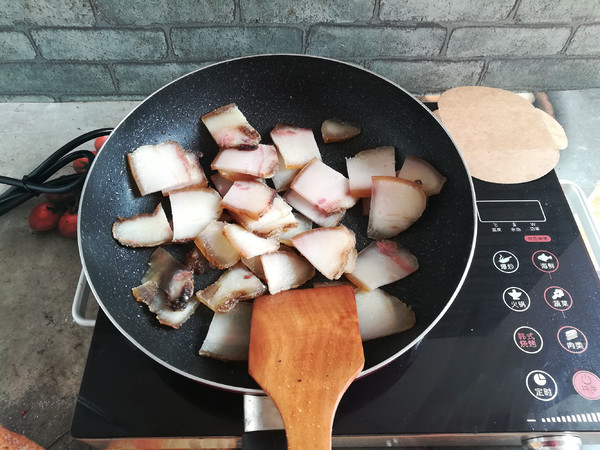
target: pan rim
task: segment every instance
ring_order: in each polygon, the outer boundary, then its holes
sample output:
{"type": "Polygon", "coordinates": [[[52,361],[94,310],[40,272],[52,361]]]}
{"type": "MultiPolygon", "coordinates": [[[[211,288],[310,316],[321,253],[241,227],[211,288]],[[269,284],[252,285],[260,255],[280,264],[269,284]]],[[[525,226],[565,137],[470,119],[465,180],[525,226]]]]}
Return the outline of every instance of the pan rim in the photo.
{"type": "MultiPolygon", "coordinates": [[[[366,68],[353,63],[322,56],[287,53],[271,53],[267,54],[258,54],[227,59],[209,64],[180,76],[159,88],[146,97],[125,116],[113,129],[116,130],[145,103],[162,90],[184,78],[206,69],[240,60],[244,60],[275,57],[289,57],[322,60],[351,67],[376,77],[398,89],[410,97],[434,119],[438,122],[456,149],[461,162],[464,168],[470,190],[473,215],[473,233],[467,261],[461,277],[452,295],[436,318],[416,337],[399,351],[377,364],[364,370],[358,375],[357,379],[363,378],[379,370],[398,358],[417,344],[435,327],[455,301],[466,279],[474,257],[477,238],[478,228],[476,197],[473,180],[465,160],[457,144],[441,121],[421,102],[411,93],[396,83],[381,75],[366,68]]],[[[81,228],[81,215],[78,215],[78,248],[83,271],[91,291],[102,310],[119,332],[144,353],[160,364],[185,377],[215,388],[235,393],[255,395],[265,395],[264,390],[217,382],[200,377],[180,369],[157,356],[147,349],[122,327],[109,311],[100,298],[89,274],[82,245],[81,228]]],[[[82,191],[81,198],[85,196],[90,177],[87,176],[82,191]]],[[[95,158],[90,168],[90,172],[94,170],[98,158],[95,158]]],[[[108,137],[107,142],[111,139],[112,134],[108,137]]]]}

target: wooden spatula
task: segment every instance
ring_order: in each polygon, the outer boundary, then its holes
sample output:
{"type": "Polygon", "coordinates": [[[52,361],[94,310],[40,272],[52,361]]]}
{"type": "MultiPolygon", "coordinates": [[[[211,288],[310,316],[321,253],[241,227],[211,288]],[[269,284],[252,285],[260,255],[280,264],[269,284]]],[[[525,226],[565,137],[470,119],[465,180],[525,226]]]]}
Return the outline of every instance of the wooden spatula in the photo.
{"type": "Polygon", "coordinates": [[[318,288],[286,291],[273,295],[263,296],[255,300],[252,317],[249,357],[249,373],[275,403],[283,419],[288,443],[288,449],[297,450],[331,449],[331,433],[334,414],[342,395],[364,366],[364,358],[353,288],[349,286],[332,286],[318,288]]]}

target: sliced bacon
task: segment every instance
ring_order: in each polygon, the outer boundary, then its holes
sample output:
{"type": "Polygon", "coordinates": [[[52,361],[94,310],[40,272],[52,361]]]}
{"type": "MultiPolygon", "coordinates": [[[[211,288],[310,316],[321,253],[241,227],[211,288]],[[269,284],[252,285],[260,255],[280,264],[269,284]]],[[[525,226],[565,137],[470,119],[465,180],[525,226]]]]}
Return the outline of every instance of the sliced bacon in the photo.
{"type": "Polygon", "coordinates": [[[186,306],[183,310],[177,311],[172,310],[168,305],[168,300],[167,295],[164,290],[160,289],[155,281],[149,281],[132,289],[132,293],[136,300],[147,305],[150,311],[156,314],[159,323],[178,329],[194,312],[200,303],[194,298],[190,299],[186,306]]]}
{"type": "Polygon", "coordinates": [[[378,240],[370,244],[361,251],[356,259],[354,270],[346,273],[346,277],[356,286],[362,291],[370,291],[382,286],[395,282],[415,272],[419,267],[417,259],[411,252],[406,249],[398,247],[395,242],[387,240],[378,240]]]}
{"type": "Polygon", "coordinates": [[[314,158],[321,160],[321,155],[316,141],[313,132],[310,128],[303,128],[293,125],[280,123],[276,125],[270,134],[271,138],[281,155],[285,163],[286,168],[291,169],[297,169],[301,168],[314,158]]]}
{"type": "Polygon", "coordinates": [[[193,240],[206,226],[210,222],[219,218],[222,213],[221,198],[219,194],[211,188],[188,188],[171,192],[169,198],[170,202],[173,227],[173,242],[184,242],[193,240]]]}
{"type": "Polygon", "coordinates": [[[356,251],[355,246],[356,242],[354,233],[343,225],[331,228],[323,227],[313,229],[293,237],[292,242],[295,248],[320,272],[330,280],[339,279],[346,270],[352,270],[354,266],[354,261],[356,258],[356,251]]]}
{"type": "Polygon", "coordinates": [[[360,134],[361,130],[360,126],[336,119],[327,119],[322,123],[321,130],[322,138],[325,143],[342,142],[350,139],[360,134]]]}
{"type": "Polygon", "coordinates": [[[274,294],[283,291],[299,287],[315,276],[315,267],[303,257],[291,251],[280,251],[264,254],[260,257],[264,276],[267,282],[269,293],[274,294]]]}
{"type": "Polygon", "coordinates": [[[178,261],[167,251],[159,247],[152,253],[149,263],[149,268],[141,280],[143,284],[149,281],[153,281],[157,283],[159,288],[163,290],[167,295],[167,302],[169,307],[173,310],[180,310],[184,309],[193,293],[194,284],[193,271],[178,261]]]}
{"type": "Polygon", "coordinates": [[[362,151],[350,158],[346,158],[346,162],[350,191],[353,196],[360,197],[371,197],[372,176],[387,176],[394,177],[396,173],[395,168],[395,147],[386,146],[362,151]]]}
{"type": "Polygon", "coordinates": [[[200,356],[210,357],[225,361],[242,361],[248,359],[251,319],[253,304],[244,302],[238,304],[234,309],[226,313],[215,313],[209,326],[208,332],[199,351],[200,356]]]}
{"type": "Polygon", "coordinates": [[[392,296],[381,289],[375,289],[369,292],[355,292],[360,333],[362,341],[365,341],[402,332],[414,327],[416,320],[414,312],[410,307],[396,297],[392,296]]]}
{"type": "Polygon", "coordinates": [[[372,191],[367,232],[368,238],[379,239],[392,237],[405,230],[420,218],[425,209],[427,198],[420,185],[414,182],[394,177],[373,177],[372,191]]]}
{"type": "Polygon", "coordinates": [[[225,269],[232,266],[238,262],[240,258],[240,254],[231,244],[223,234],[223,230],[227,223],[219,221],[213,221],[208,224],[196,238],[194,242],[206,259],[214,266],[220,269],[225,269]]]}
{"type": "Polygon", "coordinates": [[[258,278],[241,263],[239,263],[224,272],[217,281],[206,288],[197,292],[196,295],[197,299],[214,311],[220,313],[227,312],[234,308],[238,302],[255,298],[267,291],[266,288],[258,278]]]}
{"type": "Polygon", "coordinates": [[[298,223],[292,212],[291,206],[286,203],[278,194],[274,199],[270,209],[266,213],[256,220],[244,215],[231,212],[237,222],[245,228],[259,236],[267,238],[279,236],[282,233],[296,227],[298,223]]]}
{"type": "Polygon", "coordinates": [[[284,159],[278,151],[278,168],[276,172],[271,179],[276,191],[279,192],[284,191],[288,189],[292,181],[301,169],[290,169],[286,168],[284,159]]]}
{"type": "Polygon", "coordinates": [[[128,247],[152,247],[171,242],[173,236],[173,232],[167,218],[161,203],[159,204],[153,213],[141,213],[129,218],[119,218],[114,223],[112,227],[112,236],[121,244],[128,247]]]}
{"type": "Polygon", "coordinates": [[[207,186],[208,181],[197,157],[191,153],[185,151],[177,142],[171,141],[155,145],[143,145],[127,155],[127,160],[132,174],[141,195],[145,195],[160,191],[166,192],[191,186],[207,186]]]}
{"type": "Polygon", "coordinates": [[[442,175],[428,162],[420,158],[409,155],[407,155],[402,166],[396,175],[397,177],[413,181],[421,184],[423,190],[427,196],[438,194],[441,190],[447,179],[442,175]]]}
{"type": "Polygon", "coordinates": [[[221,150],[217,155],[211,165],[211,169],[219,171],[224,171],[227,173],[236,173],[251,176],[257,178],[271,178],[277,172],[278,166],[278,160],[277,151],[274,146],[270,145],[259,144],[256,149],[247,151],[229,148],[221,150]]]}
{"type": "Polygon", "coordinates": [[[243,258],[250,258],[271,252],[277,251],[279,247],[279,241],[272,238],[263,238],[256,235],[237,224],[226,224],[223,229],[223,234],[243,258]]]}
{"type": "Polygon", "coordinates": [[[333,227],[340,224],[345,215],[345,210],[335,213],[327,214],[293,190],[288,190],[284,196],[284,200],[292,207],[318,225],[326,227],[333,227]]]}
{"type": "Polygon", "coordinates": [[[356,204],[358,198],[351,195],[347,178],[318,159],[313,159],[301,170],[291,183],[291,188],[316,207],[327,215],[339,212],[350,208],[356,204]]]}
{"type": "Polygon", "coordinates": [[[201,118],[203,122],[213,137],[220,149],[230,148],[247,149],[253,149],[257,147],[261,138],[260,134],[250,125],[246,118],[236,105],[234,103],[220,107],[208,113],[201,118]]]}
{"type": "Polygon", "coordinates": [[[258,219],[271,209],[276,193],[272,188],[259,181],[235,181],[222,200],[222,206],[226,209],[240,215],[246,216],[254,220],[258,219]]]}

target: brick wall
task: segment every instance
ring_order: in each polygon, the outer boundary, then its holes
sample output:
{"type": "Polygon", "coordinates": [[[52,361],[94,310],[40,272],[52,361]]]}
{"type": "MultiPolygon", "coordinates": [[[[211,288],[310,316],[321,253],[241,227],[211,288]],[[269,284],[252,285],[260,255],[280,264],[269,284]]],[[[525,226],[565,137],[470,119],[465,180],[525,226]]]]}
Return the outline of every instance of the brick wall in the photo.
{"type": "Polygon", "coordinates": [[[139,99],[173,79],[209,63],[228,58],[261,53],[300,53],[326,56],[360,64],[393,80],[414,93],[436,92],[453,86],[478,84],[517,90],[546,90],[600,87],[600,0],[185,0],[0,0],[0,101],[53,101],[139,99]]]}

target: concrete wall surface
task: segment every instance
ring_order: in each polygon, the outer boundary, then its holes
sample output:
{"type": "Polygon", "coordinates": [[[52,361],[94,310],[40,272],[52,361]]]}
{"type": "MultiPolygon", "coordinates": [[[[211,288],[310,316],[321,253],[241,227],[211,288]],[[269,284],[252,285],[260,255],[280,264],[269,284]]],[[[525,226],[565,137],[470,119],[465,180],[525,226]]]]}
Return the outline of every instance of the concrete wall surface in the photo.
{"type": "Polygon", "coordinates": [[[485,85],[516,90],[562,90],[600,87],[600,0],[215,0],[0,0],[0,101],[46,101],[131,100],[143,98],[172,79],[210,63],[233,57],[265,53],[294,53],[326,56],[358,64],[384,75],[416,94],[435,92],[459,85],[485,85]]]}

